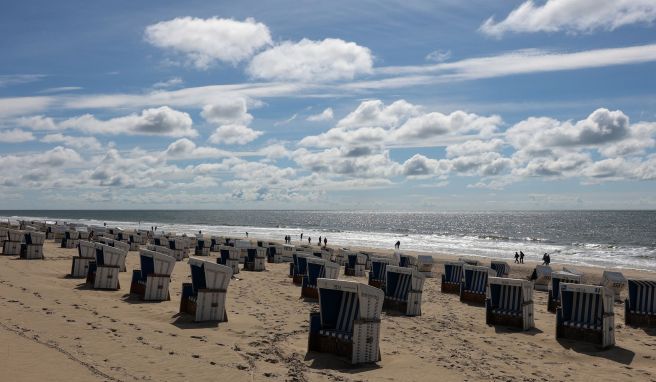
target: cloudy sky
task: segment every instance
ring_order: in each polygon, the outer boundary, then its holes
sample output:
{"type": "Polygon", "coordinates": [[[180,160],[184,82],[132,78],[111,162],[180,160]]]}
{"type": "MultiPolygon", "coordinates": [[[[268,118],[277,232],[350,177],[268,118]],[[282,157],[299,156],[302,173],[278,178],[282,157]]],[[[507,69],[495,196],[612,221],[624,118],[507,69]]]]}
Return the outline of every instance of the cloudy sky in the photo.
{"type": "Polygon", "coordinates": [[[652,0],[456,1],[452,0],[348,1],[110,1],[37,1],[3,2],[0,10],[0,208],[258,208],[412,210],[577,208],[656,208],[656,3],[652,0]]]}

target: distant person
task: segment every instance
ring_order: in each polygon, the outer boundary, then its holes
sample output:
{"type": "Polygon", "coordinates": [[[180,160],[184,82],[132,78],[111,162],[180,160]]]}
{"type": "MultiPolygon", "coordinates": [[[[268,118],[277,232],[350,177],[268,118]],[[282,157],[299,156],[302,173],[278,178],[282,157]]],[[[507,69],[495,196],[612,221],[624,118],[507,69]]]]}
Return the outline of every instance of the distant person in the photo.
{"type": "Polygon", "coordinates": [[[202,232],[200,229],[198,232],[199,237],[200,236],[202,236],[202,232]]]}
{"type": "Polygon", "coordinates": [[[519,254],[520,258],[520,263],[523,264],[524,262],[524,256],[525,256],[523,252],[521,250],[519,254]]]}
{"type": "Polygon", "coordinates": [[[530,277],[529,276],[529,280],[534,281],[532,280],[537,280],[538,276],[537,275],[537,269],[534,269],[530,277]]]}
{"type": "Polygon", "coordinates": [[[104,227],[106,227],[106,222],[102,223],[104,224],[104,227]]]}
{"type": "Polygon", "coordinates": [[[395,248],[396,250],[400,249],[400,240],[395,243],[395,248]]]}
{"type": "Polygon", "coordinates": [[[300,239],[302,242],[303,238],[303,233],[301,233],[300,235],[300,239]]]}
{"type": "Polygon", "coordinates": [[[542,259],[543,261],[542,265],[549,265],[550,259],[549,260],[549,255],[546,253],[545,252],[542,259]]]}
{"type": "Polygon", "coordinates": [[[308,243],[310,246],[311,242],[311,238],[312,237],[308,236],[308,243]]]}
{"type": "Polygon", "coordinates": [[[519,260],[520,255],[519,254],[518,252],[515,252],[514,259],[515,257],[515,263],[520,263],[519,260]]]}
{"type": "Polygon", "coordinates": [[[318,240],[318,245],[321,246],[322,237],[320,236],[318,240]]]}
{"type": "Polygon", "coordinates": [[[551,258],[550,260],[550,255],[548,254],[546,254],[546,265],[549,266],[550,264],[551,258]]]}
{"type": "Polygon", "coordinates": [[[158,227],[156,226],[155,225],[154,231],[156,232],[158,227]]]}
{"type": "Polygon", "coordinates": [[[327,244],[327,239],[325,236],[323,241],[324,243],[324,248],[326,248],[327,244]]]}
{"type": "Polygon", "coordinates": [[[153,228],[155,227],[151,226],[151,232],[155,229],[153,228]]]}
{"type": "Polygon", "coordinates": [[[245,232],[247,239],[249,235],[248,232],[245,232]]]}

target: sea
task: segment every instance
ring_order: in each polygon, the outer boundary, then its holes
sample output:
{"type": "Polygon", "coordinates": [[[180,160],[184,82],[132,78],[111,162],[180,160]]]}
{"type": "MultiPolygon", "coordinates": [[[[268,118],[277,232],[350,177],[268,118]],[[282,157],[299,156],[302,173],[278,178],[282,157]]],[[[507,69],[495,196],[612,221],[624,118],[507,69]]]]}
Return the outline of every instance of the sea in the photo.
{"type": "Polygon", "coordinates": [[[285,235],[291,235],[294,243],[299,243],[301,233],[306,244],[309,236],[314,244],[320,236],[327,239],[329,245],[344,247],[354,246],[381,249],[392,249],[397,240],[401,242],[401,249],[431,253],[504,259],[513,262],[515,251],[524,251],[527,260],[541,260],[543,253],[549,253],[553,264],[562,263],[592,266],[636,269],[656,271],[656,211],[504,211],[482,212],[407,212],[351,211],[267,210],[32,210],[28,211],[0,211],[0,219],[14,221],[23,219],[73,223],[147,229],[157,226],[157,231],[193,234],[197,233],[233,236],[245,236],[247,231],[251,238],[282,240],[285,235]]]}

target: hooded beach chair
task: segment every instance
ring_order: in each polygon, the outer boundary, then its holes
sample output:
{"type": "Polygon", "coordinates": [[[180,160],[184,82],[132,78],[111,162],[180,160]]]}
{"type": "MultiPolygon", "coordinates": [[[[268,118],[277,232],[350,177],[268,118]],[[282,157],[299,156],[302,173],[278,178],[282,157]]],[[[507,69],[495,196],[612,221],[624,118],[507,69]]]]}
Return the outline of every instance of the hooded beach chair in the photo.
{"type": "Polygon", "coordinates": [[[96,247],[101,244],[83,240],[80,240],[78,247],[78,256],[72,258],[72,263],[70,275],[71,278],[87,278],[90,262],[95,261],[96,247]]]}
{"type": "Polygon", "coordinates": [[[416,257],[410,255],[406,255],[402,254],[400,256],[399,266],[402,267],[413,269],[417,269],[418,265],[418,261],[416,257]]]}
{"type": "Polygon", "coordinates": [[[563,271],[557,271],[552,273],[551,278],[551,287],[549,291],[548,303],[547,310],[551,312],[555,313],[557,309],[560,305],[560,283],[581,284],[581,275],[567,272],[563,271]]]}
{"type": "Polygon", "coordinates": [[[446,262],[444,265],[444,273],[442,274],[441,291],[443,293],[447,293],[460,294],[460,288],[463,278],[463,270],[464,262],[446,262]]]}
{"type": "Polygon", "coordinates": [[[141,268],[133,271],[130,293],[140,296],[143,300],[150,301],[159,301],[170,300],[169,289],[170,277],[176,262],[174,257],[165,254],[143,249],[139,252],[141,268]]]}
{"type": "Polygon", "coordinates": [[[265,249],[268,263],[280,263],[283,261],[282,258],[283,247],[279,245],[269,245],[265,247],[265,249]]]}
{"type": "Polygon", "coordinates": [[[364,251],[357,252],[365,256],[366,259],[365,264],[365,270],[370,270],[371,266],[371,260],[374,256],[374,254],[372,252],[364,251]]]}
{"type": "Polygon", "coordinates": [[[216,236],[211,236],[210,241],[210,251],[213,252],[218,252],[220,246],[225,245],[223,238],[216,236]]]}
{"type": "Polygon", "coordinates": [[[266,249],[259,247],[252,246],[247,248],[242,248],[242,254],[245,257],[243,269],[247,271],[265,271],[266,255],[266,249]]]}
{"type": "Polygon", "coordinates": [[[434,277],[433,269],[434,261],[433,256],[429,255],[417,255],[417,270],[425,276],[430,278],[434,277]]]}
{"type": "Polygon", "coordinates": [[[364,273],[367,259],[365,254],[360,253],[348,253],[347,263],[345,265],[345,275],[350,276],[355,276],[360,277],[364,276],[364,273]]]}
{"type": "Polygon", "coordinates": [[[625,324],[635,326],[656,327],[656,280],[646,280],[628,279],[628,295],[625,301],[625,324]]]}
{"type": "Polygon", "coordinates": [[[310,314],[310,323],[308,343],[308,351],[324,352],[331,353],[344,357],[352,364],[369,363],[380,361],[379,339],[380,335],[380,320],[384,298],[383,290],[365,284],[349,281],[318,279],[317,284],[319,291],[319,312],[310,314]]]}
{"type": "Polygon", "coordinates": [[[43,246],[45,239],[45,233],[32,231],[24,231],[24,242],[21,246],[20,254],[20,258],[29,260],[32,259],[44,259],[43,246]]]}
{"type": "Polygon", "coordinates": [[[492,260],[491,263],[490,268],[494,270],[496,273],[495,277],[508,277],[508,276],[510,272],[510,268],[509,264],[503,261],[496,261],[492,260]]]}
{"type": "Polygon", "coordinates": [[[391,258],[386,258],[374,257],[371,261],[371,268],[369,272],[368,280],[368,284],[375,287],[379,288],[384,289],[386,277],[386,271],[388,265],[397,265],[395,259],[391,258]]]}
{"type": "Polygon", "coordinates": [[[306,273],[302,280],[301,297],[313,299],[318,299],[317,279],[321,278],[330,279],[338,279],[340,266],[338,264],[322,259],[311,257],[307,259],[306,273]]]}
{"type": "Polygon", "coordinates": [[[552,274],[552,270],[550,266],[538,265],[535,267],[535,271],[538,278],[534,280],[534,289],[541,291],[548,291],[551,280],[552,274]]]}
{"type": "Polygon", "coordinates": [[[601,286],[605,286],[613,292],[615,301],[620,302],[621,300],[621,292],[625,289],[627,284],[627,280],[621,272],[611,271],[603,271],[602,277],[601,286]]]}
{"type": "Polygon", "coordinates": [[[173,252],[176,260],[181,261],[184,259],[189,257],[190,247],[190,243],[187,238],[179,237],[171,237],[168,241],[169,247],[173,252]]]}
{"type": "Polygon", "coordinates": [[[227,321],[227,316],[225,306],[227,291],[230,280],[232,276],[232,270],[230,267],[205,260],[190,258],[189,263],[191,271],[192,283],[183,283],[182,288],[182,294],[180,306],[180,312],[191,314],[196,322],[209,321],[217,321],[222,322],[227,321]]]}
{"type": "Polygon", "coordinates": [[[606,287],[580,284],[560,283],[561,304],[556,313],[556,338],[563,338],[594,343],[602,348],[607,348],[615,345],[613,292],[606,287]]]}
{"type": "Polygon", "coordinates": [[[24,231],[12,229],[7,229],[7,238],[3,244],[3,255],[20,255],[21,251],[21,246],[25,239],[25,235],[24,231]]]}
{"type": "Polygon", "coordinates": [[[223,245],[218,247],[219,251],[219,255],[217,259],[217,263],[223,265],[230,267],[233,271],[233,275],[239,273],[240,255],[240,250],[236,248],[228,246],[223,245]]]}
{"type": "Polygon", "coordinates": [[[491,269],[484,266],[474,266],[465,264],[463,267],[463,281],[460,288],[460,301],[481,304],[485,304],[488,277],[493,277],[497,274],[491,269]]]}
{"type": "Polygon", "coordinates": [[[527,280],[492,277],[488,277],[488,283],[486,305],[486,325],[500,325],[514,327],[523,330],[528,330],[534,327],[534,306],[532,298],[533,292],[531,282],[527,280]]]}
{"type": "Polygon", "coordinates": [[[292,277],[294,285],[302,285],[303,279],[307,273],[307,259],[312,257],[312,255],[306,253],[298,252],[293,254],[293,262],[290,266],[290,272],[292,272],[292,277]]]}
{"type": "Polygon", "coordinates": [[[281,259],[282,262],[292,262],[293,258],[293,254],[295,251],[295,246],[290,244],[283,244],[282,246],[281,259]]]}
{"type": "Polygon", "coordinates": [[[480,264],[480,262],[478,260],[466,258],[465,258],[462,257],[457,260],[460,262],[462,262],[468,265],[477,266],[481,265],[480,264]]]}
{"type": "Polygon", "coordinates": [[[64,232],[64,236],[61,240],[61,248],[76,248],[78,245],[80,238],[79,232],[75,230],[68,230],[64,232]]]}
{"type": "Polygon", "coordinates": [[[120,285],[118,276],[121,268],[125,267],[125,263],[127,252],[117,248],[97,243],[96,248],[95,261],[90,261],[86,282],[95,289],[103,289],[116,290],[120,289],[120,285]]]}
{"type": "Polygon", "coordinates": [[[198,236],[196,242],[195,251],[195,255],[198,256],[209,256],[210,254],[211,240],[205,238],[201,236],[198,236]]]}
{"type": "Polygon", "coordinates": [[[386,267],[386,277],[384,289],[385,295],[384,304],[386,309],[394,310],[399,312],[408,316],[421,316],[421,305],[424,282],[425,282],[425,276],[414,269],[390,265],[386,267]]]}

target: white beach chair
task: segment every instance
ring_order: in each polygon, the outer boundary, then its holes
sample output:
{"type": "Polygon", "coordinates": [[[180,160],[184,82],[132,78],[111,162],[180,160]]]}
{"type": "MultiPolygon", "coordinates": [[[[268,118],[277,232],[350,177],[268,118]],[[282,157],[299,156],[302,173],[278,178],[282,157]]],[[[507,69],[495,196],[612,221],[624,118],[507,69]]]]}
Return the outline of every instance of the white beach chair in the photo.
{"type": "Polygon", "coordinates": [[[413,269],[417,269],[418,265],[418,259],[415,257],[411,255],[400,254],[400,258],[399,265],[401,267],[413,269]]]}
{"type": "Polygon", "coordinates": [[[45,239],[45,233],[38,232],[32,231],[24,231],[24,242],[21,246],[20,254],[20,258],[29,260],[36,259],[44,259],[43,247],[45,239]]]}
{"type": "Polygon", "coordinates": [[[646,280],[628,279],[628,295],[625,301],[625,324],[633,326],[656,327],[656,280],[646,280]]]}
{"type": "Polygon", "coordinates": [[[533,291],[531,282],[527,280],[493,277],[489,277],[486,297],[486,325],[501,325],[513,327],[523,330],[528,330],[534,327],[534,304],[532,299],[533,291]]]}
{"type": "Polygon", "coordinates": [[[302,285],[303,279],[307,273],[307,259],[313,257],[312,254],[296,251],[293,255],[293,261],[290,265],[290,275],[292,278],[294,284],[298,286],[302,285]]]}
{"type": "Polygon", "coordinates": [[[614,301],[621,302],[621,292],[625,289],[627,284],[627,280],[621,272],[611,271],[603,271],[601,285],[608,288],[614,293],[614,301]]]}
{"type": "Polygon", "coordinates": [[[290,244],[284,244],[282,245],[282,249],[281,258],[282,262],[292,262],[293,260],[293,254],[295,251],[295,246],[290,244]]]}
{"type": "Polygon", "coordinates": [[[174,257],[164,254],[142,249],[139,254],[141,266],[139,270],[134,270],[131,284],[130,293],[135,294],[147,301],[159,301],[170,300],[169,289],[170,277],[176,262],[174,257]]]}
{"type": "Polygon", "coordinates": [[[557,309],[560,304],[560,283],[580,284],[582,277],[581,275],[563,271],[557,271],[552,273],[549,293],[548,304],[548,311],[555,313],[557,309]]]}
{"type": "Polygon", "coordinates": [[[210,256],[211,240],[207,239],[202,236],[198,237],[197,237],[195,249],[195,255],[198,256],[210,256]]]}
{"type": "Polygon", "coordinates": [[[319,291],[319,312],[310,314],[310,326],[308,344],[308,351],[327,352],[345,357],[351,364],[370,363],[380,361],[379,339],[380,335],[380,320],[384,298],[383,290],[368,285],[349,281],[318,279],[317,284],[319,291]]]}
{"type": "Polygon", "coordinates": [[[125,263],[127,252],[120,249],[102,244],[97,244],[95,257],[95,261],[90,262],[86,282],[91,285],[95,289],[103,289],[116,290],[120,289],[120,285],[118,276],[120,269],[125,267],[125,263]]]}
{"type": "Polygon", "coordinates": [[[268,263],[279,263],[283,262],[282,254],[283,252],[283,247],[282,245],[274,244],[270,244],[264,247],[264,248],[266,252],[267,260],[268,263]]]}
{"type": "Polygon", "coordinates": [[[384,308],[397,311],[408,316],[421,316],[421,305],[424,282],[425,282],[425,276],[413,268],[399,267],[390,265],[386,267],[385,293],[384,308]]]}
{"type": "Polygon", "coordinates": [[[484,266],[474,266],[465,264],[463,267],[463,282],[461,283],[460,294],[460,301],[481,304],[485,303],[488,278],[496,276],[496,272],[489,268],[484,266]]]}
{"type": "Polygon", "coordinates": [[[317,279],[321,278],[326,279],[338,279],[340,267],[338,264],[322,259],[312,257],[308,257],[307,260],[306,273],[302,280],[301,297],[313,299],[318,299],[317,279]]]}
{"type": "Polygon", "coordinates": [[[61,248],[77,248],[80,239],[80,235],[78,231],[74,230],[69,230],[65,231],[63,236],[61,240],[61,248]]]}
{"type": "Polygon", "coordinates": [[[387,266],[392,265],[397,266],[396,259],[392,258],[375,257],[371,259],[371,268],[369,273],[368,284],[372,286],[384,289],[387,272],[387,266]]]}
{"type": "Polygon", "coordinates": [[[192,283],[183,283],[180,308],[180,312],[191,314],[196,322],[211,321],[216,321],[223,322],[228,320],[225,305],[227,291],[232,274],[231,268],[220,264],[213,263],[209,261],[194,258],[190,258],[189,263],[191,271],[192,283]]]}
{"type": "Polygon", "coordinates": [[[417,255],[417,270],[422,273],[426,277],[431,278],[435,276],[432,270],[433,269],[434,261],[433,256],[429,255],[417,255]]]}
{"type": "Polygon", "coordinates": [[[72,262],[71,271],[69,276],[72,278],[87,278],[90,262],[95,261],[96,252],[96,248],[99,244],[92,242],[88,241],[80,240],[78,247],[78,256],[72,258],[72,262]]]}
{"type": "Polygon", "coordinates": [[[241,247],[241,254],[244,258],[244,265],[243,270],[250,271],[256,271],[258,272],[267,270],[265,266],[266,260],[266,249],[259,247],[252,246],[248,247],[241,247]]]}
{"type": "Polygon", "coordinates": [[[479,260],[461,257],[458,260],[458,261],[468,265],[477,266],[481,265],[479,260]]]}
{"type": "Polygon", "coordinates": [[[614,320],[614,311],[613,292],[606,287],[589,285],[560,283],[561,306],[556,311],[556,338],[563,338],[594,343],[602,348],[607,348],[615,345],[614,320]]]}
{"type": "Polygon", "coordinates": [[[20,255],[21,251],[21,245],[24,241],[25,237],[24,231],[12,229],[7,229],[7,240],[4,241],[3,246],[3,255],[20,255]]]}
{"type": "Polygon", "coordinates": [[[349,253],[347,256],[347,262],[345,265],[345,275],[350,276],[362,277],[364,274],[367,259],[365,255],[361,253],[349,253]]]}
{"type": "Polygon", "coordinates": [[[534,270],[537,277],[534,281],[534,289],[540,291],[548,291],[551,280],[552,274],[552,270],[550,266],[537,265],[534,270]]]}
{"type": "Polygon", "coordinates": [[[236,248],[228,246],[223,245],[218,248],[220,253],[219,257],[217,259],[217,263],[223,265],[230,267],[233,271],[233,275],[239,273],[240,255],[240,250],[236,248]]]}

